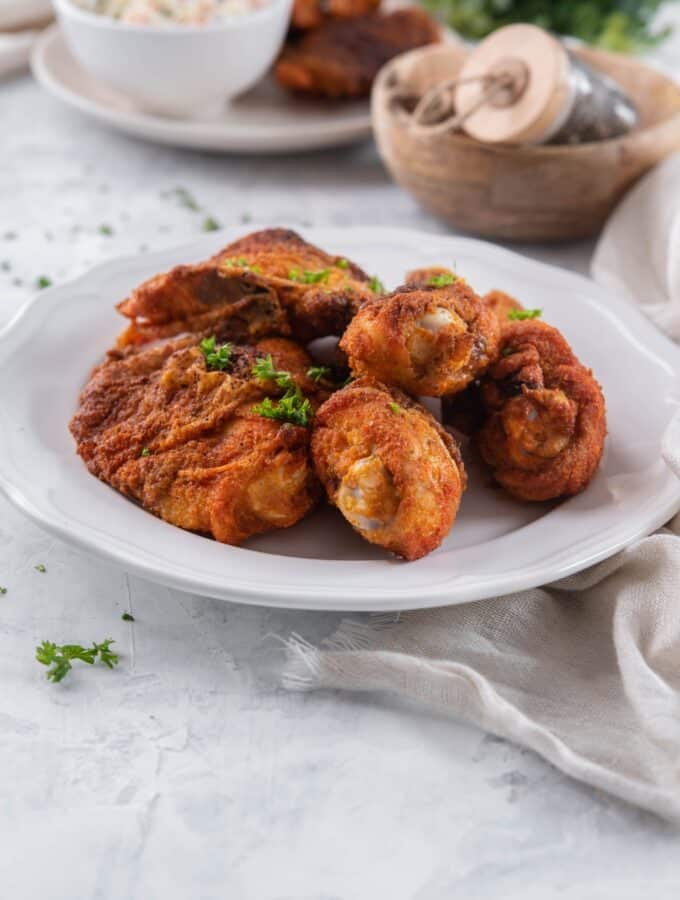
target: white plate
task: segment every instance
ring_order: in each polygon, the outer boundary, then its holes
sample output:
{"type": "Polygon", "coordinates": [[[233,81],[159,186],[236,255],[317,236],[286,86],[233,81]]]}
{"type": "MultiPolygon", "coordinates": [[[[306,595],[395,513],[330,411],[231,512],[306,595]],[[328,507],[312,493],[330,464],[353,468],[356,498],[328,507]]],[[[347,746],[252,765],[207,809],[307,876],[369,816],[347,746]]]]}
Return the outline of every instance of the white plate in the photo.
{"type": "Polygon", "coordinates": [[[0,0],[0,30],[6,30],[26,27],[40,21],[47,21],[52,15],[52,8],[50,0],[0,0]]]}
{"type": "Polygon", "coordinates": [[[593,367],[607,397],[610,433],[601,470],[586,492],[557,506],[521,504],[487,485],[488,476],[473,467],[456,525],[440,549],[420,561],[404,564],[360,540],[334,509],[324,508],[293,528],[253,539],[246,548],[232,548],[161,522],[88,474],[77,454],[67,426],[91,367],[111,344],[124,323],[112,306],[145,277],[179,263],[203,259],[243,231],[231,229],[182,248],[109,262],[69,284],[44,291],[22,309],[0,336],[0,383],[4,388],[0,412],[0,487],[23,511],[52,532],[146,577],[188,591],[251,603],[324,609],[389,610],[466,602],[534,586],[585,568],[662,525],[680,506],[680,485],[658,455],[662,433],[680,403],[680,351],[648,323],[636,309],[582,277],[526,259],[484,242],[386,228],[306,229],[303,236],[336,254],[347,255],[394,287],[408,268],[451,263],[481,292],[498,286],[520,297],[529,307],[544,307],[546,320],[561,328],[582,360],[593,367]]]}
{"type": "Polygon", "coordinates": [[[124,97],[97,82],[80,67],[68,50],[59,28],[55,25],[44,34],[33,51],[32,66],[35,77],[52,94],[69,105],[117,129],[134,136],[169,145],[213,151],[270,154],[311,150],[350,144],[371,136],[370,102],[364,100],[336,105],[293,98],[268,79],[226,107],[221,117],[207,120],[188,120],[165,118],[142,112],[124,97]]]}

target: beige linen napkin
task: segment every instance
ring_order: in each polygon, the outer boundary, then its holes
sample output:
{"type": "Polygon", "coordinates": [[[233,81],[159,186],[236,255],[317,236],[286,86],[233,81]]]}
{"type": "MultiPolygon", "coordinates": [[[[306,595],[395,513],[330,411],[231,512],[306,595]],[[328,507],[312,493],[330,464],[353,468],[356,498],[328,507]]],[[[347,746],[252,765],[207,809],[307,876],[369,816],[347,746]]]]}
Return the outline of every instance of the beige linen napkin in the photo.
{"type": "MultiPolygon", "coordinates": [[[[466,605],[344,621],[338,631],[318,650],[294,634],[288,643],[288,659],[282,680],[289,689],[335,688],[353,690],[385,690],[475,724],[536,751],[569,775],[680,823],[680,514],[667,528],[589,570],[546,587],[466,605]]],[[[669,274],[677,279],[680,268],[668,265],[669,256],[680,253],[680,233],[676,226],[673,253],[667,243],[652,261],[641,255],[641,269],[633,269],[630,257],[625,271],[646,311],[645,274],[660,264],[657,280],[658,299],[649,312],[671,329],[675,301],[662,289],[680,289],[664,280],[669,274]]],[[[639,220],[626,198],[608,225],[598,252],[596,274],[617,287],[615,273],[604,267],[607,259],[616,270],[640,236],[639,220]]],[[[678,221],[680,194],[660,196],[659,182],[666,185],[667,171],[656,172],[636,192],[645,223],[678,221]]],[[[680,419],[669,427],[662,451],[667,463],[680,478],[680,419]]],[[[656,235],[662,240],[667,234],[661,225],[656,235]]]]}

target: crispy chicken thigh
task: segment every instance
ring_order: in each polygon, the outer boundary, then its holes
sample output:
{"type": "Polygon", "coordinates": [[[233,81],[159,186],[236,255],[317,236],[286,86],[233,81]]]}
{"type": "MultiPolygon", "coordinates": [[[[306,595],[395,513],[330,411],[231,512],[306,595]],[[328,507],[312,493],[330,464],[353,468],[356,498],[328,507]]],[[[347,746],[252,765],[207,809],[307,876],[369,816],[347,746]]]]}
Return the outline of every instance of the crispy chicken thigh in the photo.
{"type": "Polygon", "coordinates": [[[458,446],[425,408],[398,390],[369,378],[361,378],[331,396],[318,411],[312,436],[312,450],[315,467],[330,500],[365,539],[410,560],[418,559],[435,549],[448,533],[454,522],[467,480],[458,446]]]}
{"type": "Polygon", "coordinates": [[[459,279],[441,286],[417,286],[408,284],[392,293],[364,305],[351,322],[340,344],[342,350],[347,354],[353,374],[370,376],[396,385],[414,395],[441,396],[459,392],[484,371],[497,356],[499,329],[496,318],[467,284],[459,279]]]}
{"type": "Polygon", "coordinates": [[[434,20],[421,8],[411,7],[384,14],[376,13],[357,18],[330,20],[310,31],[302,32],[300,37],[287,43],[275,67],[274,73],[279,83],[286,88],[299,93],[336,99],[362,97],[368,95],[379,69],[392,58],[403,52],[436,42],[440,39],[440,29],[434,20]]]}
{"type": "Polygon", "coordinates": [[[147,280],[118,305],[118,310],[133,321],[118,341],[119,346],[137,345],[186,332],[201,334],[211,333],[218,326],[228,329],[226,335],[230,340],[251,342],[267,335],[292,335],[304,343],[321,336],[341,334],[361,303],[375,296],[369,277],[357,266],[343,257],[330,255],[305,241],[292,230],[269,229],[251,234],[225,247],[209,261],[195,265],[180,266],[147,280]]]}
{"type": "Polygon", "coordinates": [[[606,432],[605,403],[601,389],[590,370],[581,364],[560,332],[542,321],[510,322],[503,331],[500,358],[481,380],[478,397],[481,406],[483,422],[476,435],[476,441],[482,456],[492,470],[495,480],[518,499],[539,501],[571,496],[585,489],[595,474],[601,460],[606,432]]]}
{"type": "Polygon", "coordinates": [[[282,338],[265,339],[254,346],[232,346],[230,362],[224,370],[212,369],[195,335],[159,342],[133,353],[121,351],[97,368],[84,390],[70,428],[87,467],[95,475],[167,522],[190,530],[214,536],[219,541],[236,545],[255,534],[292,525],[308,513],[321,494],[309,457],[310,429],[263,417],[252,408],[267,396],[275,397],[282,392],[275,382],[254,377],[251,369],[256,361],[270,354],[277,368],[287,370],[314,407],[325,398],[306,374],[310,359],[300,347],[282,338]]]}
{"type": "Polygon", "coordinates": [[[117,306],[118,311],[133,321],[118,339],[118,347],[135,346],[187,332],[199,334],[210,333],[219,327],[225,336],[232,340],[251,342],[268,335],[285,335],[290,333],[287,317],[280,303],[275,289],[249,271],[229,271],[213,261],[196,265],[180,265],[165,273],[159,274],[144,282],[117,306]]]}
{"type": "Polygon", "coordinates": [[[319,337],[342,334],[361,304],[375,296],[370,277],[356,265],[344,257],[331,255],[304,240],[295,231],[284,229],[267,229],[247,236],[227,246],[216,255],[213,261],[237,274],[254,273],[275,291],[288,316],[294,336],[303,343],[319,337]]]}

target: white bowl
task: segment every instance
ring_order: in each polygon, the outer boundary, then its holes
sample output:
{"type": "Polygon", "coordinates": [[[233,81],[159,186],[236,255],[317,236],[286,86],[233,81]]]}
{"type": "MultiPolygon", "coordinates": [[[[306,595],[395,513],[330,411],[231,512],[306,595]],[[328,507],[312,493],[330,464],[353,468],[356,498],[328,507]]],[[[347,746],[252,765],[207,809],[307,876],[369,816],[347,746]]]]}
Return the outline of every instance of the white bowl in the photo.
{"type": "Polygon", "coordinates": [[[125,95],[147,111],[171,116],[188,117],[203,116],[217,111],[225,102],[253,86],[269,69],[280,51],[289,24],[292,0],[272,0],[264,7],[219,23],[203,26],[170,25],[161,27],[129,24],[83,10],[68,0],[52,0],[70,50],[85,69],[97,79],[125,95]]]}

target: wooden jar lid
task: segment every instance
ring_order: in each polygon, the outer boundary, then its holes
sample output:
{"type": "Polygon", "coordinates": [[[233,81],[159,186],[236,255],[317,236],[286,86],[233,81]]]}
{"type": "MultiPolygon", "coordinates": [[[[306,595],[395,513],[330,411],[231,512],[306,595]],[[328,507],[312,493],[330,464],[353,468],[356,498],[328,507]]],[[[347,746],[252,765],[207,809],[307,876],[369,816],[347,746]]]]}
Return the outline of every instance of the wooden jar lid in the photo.
{"type": "Polygon", "coordinates": [[[537,26],[526,24],[515,24],[499,29],[483,41],[470,55],[459,74],[460,82],[476,77],[506,75],[508,87],[497,91],[488,102],[480,103],[482,96],[488,89],[489,83],[481,80],[458,84],[455,93],[456,112],[464,117],[467,110],[479,105],[478,109],[464,119],[463,129],[473,138],[486,143],[532,144],[541,142],[565,121],[571,102],[569,55],[559,41],[537,26]]]}

